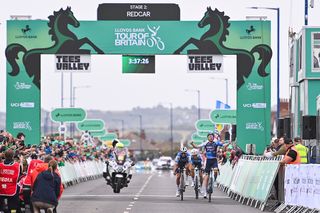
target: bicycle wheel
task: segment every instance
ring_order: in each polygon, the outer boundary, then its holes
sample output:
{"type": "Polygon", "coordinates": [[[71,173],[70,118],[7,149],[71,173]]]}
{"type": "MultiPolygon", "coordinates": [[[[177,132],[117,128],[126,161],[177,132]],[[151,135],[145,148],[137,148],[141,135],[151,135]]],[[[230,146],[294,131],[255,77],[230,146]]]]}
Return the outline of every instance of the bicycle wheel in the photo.
{"type": "Polygon", "coordinates": [[[196,199],[198,199],[199,195],[199,187],[198,180],[198,176],[196,176],[195,179],[194,189],[195,191],[196,199]]]}
{"type": "Polygon", "coordinates": [[[212,173],[210,173],[208,187],[208,194],[209,198],[208,201],[211,202],[211,195],[213,191],[213,187],[212,189],[213,185],[212,176],[212,173]]]}
{"type": "Polygon", "coordinates": [[[183,195],[185,184],[184,176],[185,175],[181,174],[180,179],[180,190],[179,188],[180,194],[180,198],[182,202],[183,200],[183,195]]]}

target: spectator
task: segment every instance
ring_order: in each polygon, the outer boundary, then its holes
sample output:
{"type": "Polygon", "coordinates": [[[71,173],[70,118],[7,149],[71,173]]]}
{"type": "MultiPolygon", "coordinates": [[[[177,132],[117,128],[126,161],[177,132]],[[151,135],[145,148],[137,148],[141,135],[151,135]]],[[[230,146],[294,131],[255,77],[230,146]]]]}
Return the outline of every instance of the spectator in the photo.
{"type": "Polygon", "coordinates": [[[275,157],[281,155],[285,155],[286,151],[284,144],[285,139],[284,137],[280,137],[279,140],[275,139],[274,141],[274,145],[275,149],[274,147],[275,152],[272,151],[272,149],[265,151],[264,156],[267,157],[275,157]]]}
{"type": "Polygon", "coordinates": [[[0,210],[5,211],[4,206],[5,208],[5,203],[7,203],[7,207],[9,212],[16,211],[14,212],[20,213],[19,194],[20,189],[18,185],[17,186],[19,176],[20,174],[20,167],[19,163],[15,162],[14,161],[13,156],[14,158],[14,152],[12,149],[8,149],[5,153],[4,158],[5,156],[5,158],[4,162],[0,163],[0,210]]]}
{"type": "Polygon", "coordinates": [[[33,186],[33,193],[31,198],[33,206],[34,212],[35,213],[40,213],[40,209],[46,209],[48,213],[52,213],[54,208],[58,205],[58,198],[60,194],[60,190],[61,180],[60,176],[56,173],[57,167],[57,163],[55,160],[51,160],[48,165],[48,170],[47,170],[43,172],[38,175],[33,186]]]}
{"type": "Polygon", "coordinates": [[[300,156],[296,148],[293,143],[292,139],[286,138],[284,141],[284,145],[286,152],[285,157],[283,159],[280,163],[283,164],[300,164],[301,162],[300,156]]]}
{"type": "Polygon", "coordinates": [[[32,174],[34,169],[36,168],[38,164],[42,164],[44,162],[40,160],[39,160],[37,155],[35,154],[37,153],[32,153],[31,156],[31,160],[28,166],[28,168],[26,176],[24,179],[23,184],[23,196],[25,205],[31,209],[32,212],[32,207],[30,199],[31,191],[31,174],[32,174]]]}

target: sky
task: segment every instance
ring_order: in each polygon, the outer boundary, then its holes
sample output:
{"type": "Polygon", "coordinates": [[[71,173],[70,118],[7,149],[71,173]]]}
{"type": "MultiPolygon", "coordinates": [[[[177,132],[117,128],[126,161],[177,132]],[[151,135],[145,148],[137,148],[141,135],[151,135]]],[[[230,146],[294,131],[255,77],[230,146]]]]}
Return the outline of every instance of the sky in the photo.
{"type": "MultiPolygon", "coordinates": [[[[224,58],[229,70],[223,74],[214,75],[216,79],[212,79],[213,74],[193,74],[187,73],[187,56],[156,56],[156,75],[126,75],[121,73],[121,56],[117,55],[109,56],[96,55],[91,57],[92,65],[92,71],[87,75],[79,74],[73,78],[73,86],[83,86],[90,85],[89,88],[76,89],[76,106],[82,107],[86,109],[113,110],[129,110],[135,107],[152,107],[162,103],[172,103],[174,107],[178,106],[187,107],[197,104],[197,93],[193,90],[200,90],[200,102],[201,108],[213,109],[216,100],[225,101],[226,95],[224,78],[228,78],[228,93],[230,105],[235,108],[236,99],[235,84],[235,75],[231,74],[235,67],[235,61],[232,55],[224,58]],[[168,64],[175,64],[169,68],[168,64]],[[185,90],[192,90],[190,93],[185,90]]],[[[271,47],[274,53],[271,63],[271,105],[276,105],[276,75],[277,69],[276,65],[277,29],[277,18],[276,11],[259,9],[259,10],[247,9],[252,6],[263,7],[280,7],[280,98],[289,98],[288,29],[292,28],[294,32],[299,32],[304,23],[304,1],[288,0],[283,1],[275,0],[202,0],[198,1],[190,0],[156,0],[135,0],[134,3],[175,3],[179,5],[181,13],[181,20],[200,21],[207,7],[217,8],[230,16],[230,20],[246,20],[246,16],[267,16],[267,20],[271,20],[271,47]]],[[[10,15],[31,15],[33,19],[46,19],[53,11],[70,6],[77,20],[97,20],[97,8],[100,3],[133,3],[132,1],[106,0],[102,1],[94,0],[87,1],[83,0],[10,0],[1,3],[0,14],[0,82],[0,92],[0,111],[5,111],[6,69],[5,49],[6,45],[6,20],[10,20],[10,15]]],[[[46,85],[42,90],[42,107],[49,110],[60,106],[60,77],[53,71],[54,63],[53,55],[42,56],[42,70],[46,70],[48,74],[42,77],[42,85],[46,85]]],[[[309,8],[309,26],[320,26],[320,1],[315,0],[314,8],[309,8]]],[[[70,105],[68,74],[67,73],[65,79],[64,106],[70,105]]]]}

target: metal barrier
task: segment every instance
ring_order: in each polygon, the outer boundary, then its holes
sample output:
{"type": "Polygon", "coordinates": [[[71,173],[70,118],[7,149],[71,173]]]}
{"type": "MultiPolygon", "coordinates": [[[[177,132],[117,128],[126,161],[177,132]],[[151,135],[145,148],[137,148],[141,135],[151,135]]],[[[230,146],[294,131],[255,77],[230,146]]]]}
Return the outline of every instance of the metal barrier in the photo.
{"type": "Polygon", "coordinates": [[[217,181],[221,190],[225,191],[228,195],[230,197],[244,204],[257,207],[263,211],[265,207],[270,194],[271,189],[275,180],[280,164],[282,157],[271,158],[267,158],[259,156],[242,156],[238,163],[237,163],[233,169],[228,162],[223,165],[219,166],[220,172],[217,181]]]}
{"type": "Polygon", "coordinates": [[[65,166],[59,167],[59,171],[61,175],[62,183],[63,183],[65,187],[76,184],[77,183],[98,178],[98,177],[102,176],[103,171],[105,164],[101,161],[87,161],[85,162],[79,162],[71,163],[65,162],[65,166]]]}
{"type": "Polygon", "coordinates": [[[278,213],[283,212],[320,212],[320,164],[302,164],[300,165],[287,165],[285,168],[284,186],[285,196],[284,202],[274,211],[278,213]]]}

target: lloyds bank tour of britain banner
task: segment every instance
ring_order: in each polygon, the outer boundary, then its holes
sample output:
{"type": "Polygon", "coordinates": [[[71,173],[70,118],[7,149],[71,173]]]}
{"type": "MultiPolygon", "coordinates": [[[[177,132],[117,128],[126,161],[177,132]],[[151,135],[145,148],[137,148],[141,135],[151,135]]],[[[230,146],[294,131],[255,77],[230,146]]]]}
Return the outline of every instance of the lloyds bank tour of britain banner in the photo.
{"type": "Polygon", "coordinates": [[[40,138],[40,71],[42,76],[49,72],[54,72],[54,70],[40,70],[40,54],[95,54],[144,55],[174,55],[178,54],[189,55],[237,55],[237,61],[237,101],[237,142],[244,150],[245,144],[256,144],[258,153],[263,151],[265,145],[270,142],[270,62],[272,55],[270,44],[270,21],[230,21],[228,16],[216,9],[206,8],[202,19],[198,21],[78,21],[70,7],[53,12],[46,20],[13,20],[7,22],[7,46],[6,50],[7,66],[7,113],[6,124],[7,130],[15,134],[21,131],[26,133],[28,143],[38,143],[40,138]]]}

